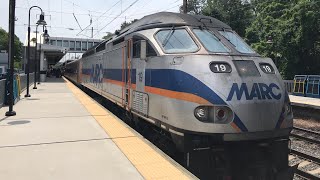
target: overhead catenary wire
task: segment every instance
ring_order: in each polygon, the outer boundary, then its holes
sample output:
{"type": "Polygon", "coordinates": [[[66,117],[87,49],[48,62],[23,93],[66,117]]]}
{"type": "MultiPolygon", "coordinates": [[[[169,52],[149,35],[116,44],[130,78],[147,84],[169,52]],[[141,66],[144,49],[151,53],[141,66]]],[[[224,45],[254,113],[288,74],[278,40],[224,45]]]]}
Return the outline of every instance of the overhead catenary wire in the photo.
{"type": "Polygon", "coordinates": [[[98,30],[96,34],[93,35],[93,37],[94,37],[106,27],[119,17],[119,16],[125,12],[130,8],[136,3],[140,0],[136,0],[132,3],[124,10],[117,16],[114,18],[108,23],[99,30],[98,30]]]}
{"type": "MultiPolygon", "coordinates": [[[[88,13],[75,13],[71,12],[57,11],[44,9],[44,12],[48,11],[49,12],[50,10],[50,13],[65,14],[73,15],[74,13],[77,16],[88,16],[88,13]]],[[[93,17],[100,17],[113,18],[117,16],[115,14],[111,14],[107,16],[91,15],[93,17]]],[[[18,9],[26,9],[26,10],[29,8],[21,7],[15,7],[18,9]]],[[[125,18],[125,16],[120,16],[120,18],[125,18]]],[[[127,16],[127,19],[134,19],[132,18],[128,18],[127,16]]],[[[134,14],[133,16],[135,16],[134,14]]]]}
{"type": "MultiPolygon", "coordinates": [[[[181,3],[177,5],[175,5],[166,9],[157,10],[153,11],[145,12],[146,13],[141,13],[133,15],[129,15],[132,17],[133,16],[138,16],[146,14],[150,14],[159,12],[164,11],[166,11],[182,5],[181,3]]],[[[118,24],[116,24],[116,25],[110,28],[110,29],[114,29],[116,27],[120,25],[118,24]]],[[[177,3],[175,2],[179,2],[177,0],[176,1],[170,4],[171,5],[177,3]]],[[[130,18],[134,20],[136,18],[130,18]]],[[[129,19],[128,17],[127,19],[129,19]]]]}
{"type": "MultiPolygon", "coordinates": [[[[99,30],[95,30],[94,35],[96,37],[100,35],[99,33],[103,32],[109,25],[117,24],[119,26],[117,19],[121,18],[125,18],[131,20],[136,19],[145,14],[155,13],[156,12],[169,10],[180,5],[175,5],[179,0],[169,0],[172,2],[168,2],[165,9],[155,9],[151,12],[150,9],[157,8],[156,6],[150,6],[153,0],[137,0],[126,3],[122,2],[124,6],[121,14],[115,13],[118,8],[114,8],[122,1],[120,0],[114,1],[113,7],[112,7],[105,11],[95,11],[80,4],[73,0],[61,0],[61,2],[56,3],[56,9],[50,9],[49,4],[49,0],[48,0],[48,4],[47,9],[44,9],[44,13],[45,11],[47,15],[56,16],[51,13],[56,13],[64,17],[65,14],[72,15],[72,17],[70,16],[68,17],[78,20],[77,25],[72,25],[73,27],[66,25],[66,17],[61,20],[61,26],[59,26],[60,22],[60,16],[57,23],[57,18],[51,20],[55,20],[51,22],[48,28],[59,29],[72,29],[76,35],[81,29],[85,31],[94,24],[92,23],[89,27],[85,28],[83,26],[83,18],[78,16],[88,16],[92,17],[92,22],[97,21],[99,22],[94,28],[99,30]],[[150,11],[148,12],[140,12],[136,9],[142,9],[150,11]],[[66,4],[62,2],[66,2],[71,6],[66,5],[70,8],[64,8],[66,4]],[[140,8],[136,8],[137,4],[139,4],[140,8]],[[147,6],[152,8],[143,8],[147,6]],[[107,19],[102,21],[102,18],[107,19]],[[100,23],[104,21],[106,23],[100,23]],[[171,7],[172,3],[174,6],[171,7]],[[99,25],[101,27],[96,27],[99,25]]],[[[26,2],[20,7],[15,7],[21,9],[28,9],[26,2]]],[[[19,26],[24,26],[23,24],[19,26]]]]}
{"type": "Polygon", "coordinates": [[[119,3],[122,1],[120,0],[117,2],[107,10],[103,13],[97,18],[93,21],[91,21],[91,23],[86,27],[80,31],[77,35],[78,35],[85,30],[94,22],[98,21],[99,19],[100,18],[108,12],[119,3]]]}

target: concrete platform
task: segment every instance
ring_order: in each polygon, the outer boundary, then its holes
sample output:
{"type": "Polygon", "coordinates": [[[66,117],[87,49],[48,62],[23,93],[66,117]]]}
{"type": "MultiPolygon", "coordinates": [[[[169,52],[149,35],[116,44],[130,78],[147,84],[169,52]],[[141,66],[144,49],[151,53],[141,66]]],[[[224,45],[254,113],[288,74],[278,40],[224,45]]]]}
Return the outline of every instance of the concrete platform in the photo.
{"type": "Polygon", "coordinates": [[[292,105],[294,106],[305,107],[309,108],[316,109],[320,110],[320,99],[318,98],[303,97],[301,96],[289,95],[290,100],[292,105]]]}
{"type": "Polygon", "coordinates": [[[37,180],[50,179],[54,180],[75,179],[79,180],[124,179],[194,179],[195,177],[173,161],[140,136],[133,130],[79,90],[69,82],[66,82],[62,79],[51,79],[49,82],[40,84],[37,90],[30,89],[31,98],[24,98],[13,107],[18,115],[11,117],[5,117],[4,115],[8,108],[4,107],[0,109],[0,161],[2,162],[0,168],[0,179],[13,180],[37,180]],[[143,152],[148,148],[148,153],[143,152]],[[116,129],[110,126],[117,126],[116,129]],[[131,143],[135,148],[130,147],[131,143]],[[157,154],[157,158],[153,157],[157,154]]]}

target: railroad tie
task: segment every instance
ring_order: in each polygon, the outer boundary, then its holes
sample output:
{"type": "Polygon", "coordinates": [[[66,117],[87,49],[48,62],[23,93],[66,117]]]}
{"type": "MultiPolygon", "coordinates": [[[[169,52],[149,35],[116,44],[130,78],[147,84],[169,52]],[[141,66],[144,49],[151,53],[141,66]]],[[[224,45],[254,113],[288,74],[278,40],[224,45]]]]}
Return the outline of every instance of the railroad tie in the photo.
{"type": "Polygon", "coordinates": [[[294,156],[292,155],[289,155],[289,161],[297,157],[294,156]]]}
{"type": "Polygon", "coordinates": [[[312,163],[309,161],[302,161],[304,162],[300,163],[298,167],[300,167],[298,168],[304,167],[312,163]]]}
{"type": "Polygon", "coordinates": [[[319,174],[320,172],[320,168],[317,168],[317,169],[309,171],[307,172],[314,175],[315,174],[319,174]]]}

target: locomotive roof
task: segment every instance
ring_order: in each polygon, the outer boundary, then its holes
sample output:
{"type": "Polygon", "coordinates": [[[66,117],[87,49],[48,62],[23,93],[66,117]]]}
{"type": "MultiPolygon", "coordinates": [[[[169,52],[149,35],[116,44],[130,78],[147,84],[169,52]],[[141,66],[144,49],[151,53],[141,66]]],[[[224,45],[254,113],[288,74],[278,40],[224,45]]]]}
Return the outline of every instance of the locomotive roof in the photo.
{"type": "Polygon", "coordinates": [[[145,16],[144,17],[121,31],[120,34],[125,34],[140,30],[153,28],[160,27],[184,26],[195,26],[197,27],[204,26],[212,28],[218,28],[231,29],[231,27],[224,23],[214,18],[208,16],[200,15],[185,14],[168,12],[161,12],[157,13],[145,16]]]}
{"type": "MultiPolygon", "coordinates": [[[[157,13],[145,16],[139,20],[135,22],[129,26],[120,31],[120,32],[115,39],[118,39],[118,37],[135,32],[136,31],[147,29],[155,28],[172,27],[186,26],[201,27],[230,29],[232,28],[228,25],[214,18],[208,16],[200,15],[185,14],[169,12],[161,12],[157,13]]],[[[112,41],[112,39],[108,39],[103,41],[96,45],[92,47],[84,53],[82,57],[85,57],[95,53],[95,49],[109,41],[112,41]]]]}

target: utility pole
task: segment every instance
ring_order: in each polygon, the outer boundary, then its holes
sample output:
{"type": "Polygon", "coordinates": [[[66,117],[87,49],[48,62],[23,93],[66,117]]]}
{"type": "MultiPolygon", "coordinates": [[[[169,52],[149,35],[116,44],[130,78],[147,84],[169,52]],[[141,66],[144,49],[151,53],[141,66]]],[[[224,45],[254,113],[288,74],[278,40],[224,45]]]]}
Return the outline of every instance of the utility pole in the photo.
{"type": "Polygon", "coordinates": [[[93,27],[92,25],[91,32],[91,38],[93,38],[93,27]]]}
{"type": "Polygon", "coordinates": [[[8,111],[4,114],[7,116],[15,116],[16,114],[16,113],[13,109],[14,98],[13,93],[15,92],[13,92],[14,66],[14,40],[15,32],[14,34],[15,20],[15,0],[9,0],[9,52],[10,68],[10,72],[8,72],[9,78],[9,87],[8,85],[9,93],[9,111],[8,111]]]}
{"type": "Polygon", "coordinates": [[[187,0],[183,0],[183,14],[187,14],[187,0]]]}

